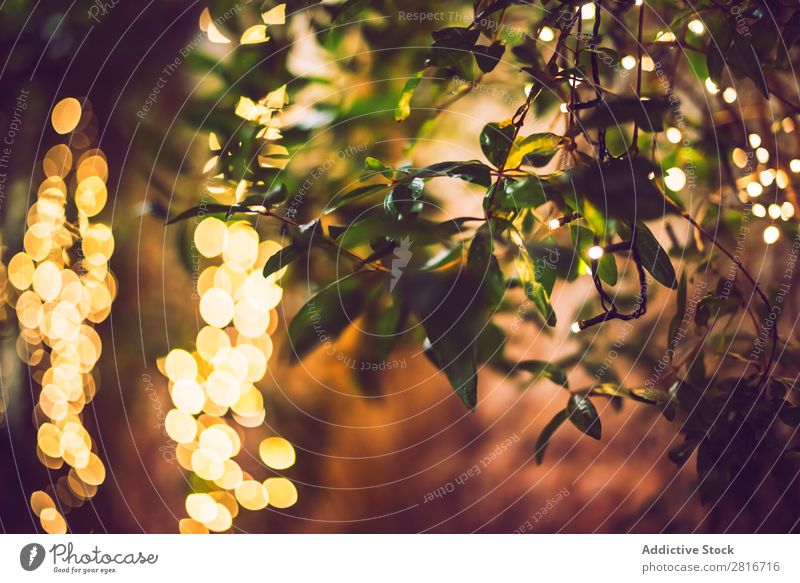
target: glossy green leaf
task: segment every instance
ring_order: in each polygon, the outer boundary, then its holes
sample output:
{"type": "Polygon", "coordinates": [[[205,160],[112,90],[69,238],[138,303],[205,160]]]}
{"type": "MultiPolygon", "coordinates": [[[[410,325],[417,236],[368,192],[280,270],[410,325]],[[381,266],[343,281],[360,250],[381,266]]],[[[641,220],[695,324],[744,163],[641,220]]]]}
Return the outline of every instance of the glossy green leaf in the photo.
{"type": "Polygon", "coordinates": [[[368,298],[377,285],[384,280],[374,271],[354,273],[325,287],[304,305],[291,321],[288,331],[290,356],[292,360],[302,359],[312,351],[326,342],[335,340],[362,311],[368,298]]]}
{"type": "Polygon", "coordinates": [[[555,364],[550,362],[538,360],[526,360],[516,363],[515,367],[519,370],[534,374],[534,382],[541,378],[545,378],[566,388],[569,386],[568,380],[565,372],[562,368],[555,364]]]}
{"type": "Polygon", "coordinates": [[[410,103],[414,93],[420,82],[424,74],[424,70],[418,72],[407,80],[404,86],[395,111],[395,119],[397,122],[401,122],[408,118],[411,112],[410,103]]]}
{"type": "Polygon", "coordinates": [[[506,168],[515,168],[523,164],[536,167],[544,166],[556,155],[565,138],[552,133],[538,133],[523,137],[519,137],[515,140],[507,159],[506,164],[506,168]]]}
{"type": "Polygon", "coordinates": [[[569,399],[566,410],[572,424],[585,434],[595,439],[601,439],[601,424],[599,416],[592,402],[588,398],[574,393],[569,399]]]}
{"type": "Polygon", "coordinates": [[[562,410],[553,417],[544,428],[536,442],[535,457],[537,464],[541,464],[543,461],[546,449],[554,433],[567,419],[569,415],[567,410],[562,410]]]}
{"type": "Polygon", "coordinates": [[[497,168],[503,167],[513,142],[513,138],[515,131],[515,127],[509,123],[502,124],[494,123],[490,123],[484,126],[479,138],[481,149],[488,160],[497,168]]]}

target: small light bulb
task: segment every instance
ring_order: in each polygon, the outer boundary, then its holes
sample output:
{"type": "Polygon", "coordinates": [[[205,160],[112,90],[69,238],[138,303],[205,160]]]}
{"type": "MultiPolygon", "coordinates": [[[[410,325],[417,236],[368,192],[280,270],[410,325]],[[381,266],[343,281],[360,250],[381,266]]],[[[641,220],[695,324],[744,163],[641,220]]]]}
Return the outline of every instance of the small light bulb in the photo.
{"type": "Polygon", "coordinates": [[[561,227],[561,223],[560,219],[554,218],[549,221],[549,226],[550,230],[555,230],[561,227]]]}
{"type": "Polygon", "coordinates": [[[796,173],[800,173],[800,159],[794,159],[792,160],[791,160],[789,165],[791,172],[796,173]]]}
{"type": "Polygon", "coordinates": [[[795,214],[795,209],[792,203],[786,200],[781,206],[781,218],[786,221],[792,218],[795,214]]]}
{"type": "Polygon", "coordinates": [[[559,108],[562,113],[567,113],[568,111],[568,105],[565,103],[561,103],[559,108]]]}
{"type": "Polygon", "coordinates": [[[723,99],[726,103],[730,104],[736,101],[738,94],[735,89],[731,87],[727,87],[722,94],[723,99]]]}
{"type": "Polygon", "coordinates": [[[581,327],[579,323],[578,322],[574,322],[571,326],[571,331],[574,333],[578,333],[581,331],[581,327]]]}
{"type": "Polygon", "coordinates": [[[665,132],[667,139],[670,143],[677,144],[682,140],[682,134],[679,129],[674,127],[670,127],[665,132]]]}
{"type": "Polygon", "coordinates": [[[768,210],[769,217],[773,219],[777,219],[781,217],[781,207],[775,203],[769,205],[768,210]]]}
{"type": "Polygon", "coordinates": [[[767,149],[760,146],[756,151],[756,158],[760,163],[765,164],[769,161],[770,155],[767,149]]]}
{"type": "Polygon", "coordinates": [[[714,95],[720,92],[719,88],[716,83],[713,82],[710,78],[706,78],[705,82],[705,86],[708,92],[714,95]]]}
{"type": "Polygon", "coordinates": [[[539,34],[539,40],[545,42],[549,42],[555,39],[555,35],[554,30],[548,26],[544,26],[541,30],[539,34]]]}
{"type": "Polygon", "coordinates": [[[764,218],[766,215],[766,211],[765,207],[761,204],[757,203],[753,205],[752,210],[753,215],[757,217],[758,218],[764,218]]]}
{"type": "Polygon", "coordinates": [[[751,147],[754,149],[758,148],[761,145],[762,141],[760,135],[759,135],[755,133],[751,133],[748,137],[748,141],[751,147]]]}
{"type": "Polygon", "coordinates": [[[664,180],[666,187],[675,192],[682,190],[685,186],[687,181],[685,173],[680,168],[674,167],[669,169],[668,169],[665,175],[664,180]]]}
{"type": "Polygon", "coordinates": [[[642,68],[644,71],[651,72],[655,70],[655,62],[651,57],[647,56],[642,56],[642,68]]]}
{"type": "Polygon", "coordinates": [[[676,37],[673,32],[669,31],[660,31],[656,36],[656,42],[671,43],[676,41],[676,37]]]}
{"type": "Polygon", "coordinates": [[[595,18],[596,12],[594,3],[587,3],[581,6],[581,18],[584,20],[592,20],[595,18]]]}
{"type": "Polygon", "coordinates": [[[637,6],[641,6],[643,4],[643,0],[635,0],[635,5],[637,6]]]}
{"type": "Polygon", "coordinates": [[[603,256],[604,252],[603,248],[596,245],[589,248],[588,253],[589,258],[593,260],[599,260],[603,256]]]}
{"type": "Polygon", "coordinates": [[[637,59],[631,55],[627,55],[622,58],[620,62],[623,68],[627,70],[632,70],[637,65],[637,59]]]}
{"type": "Polygon", "coordinates": [[[780,236],[780,232],[777,227],[773,226],[769,226],[764,230],[763,235],[764,241],[769,245],[774,243],[778,240],[780,236]]]}
{"type": "Polygon", "coordinates": [[[702,35],[705,31],[705,27],[703,23],[698,19],[692,19],[688,24],[688,29],[692,32],[697,35],[702,35]]]}

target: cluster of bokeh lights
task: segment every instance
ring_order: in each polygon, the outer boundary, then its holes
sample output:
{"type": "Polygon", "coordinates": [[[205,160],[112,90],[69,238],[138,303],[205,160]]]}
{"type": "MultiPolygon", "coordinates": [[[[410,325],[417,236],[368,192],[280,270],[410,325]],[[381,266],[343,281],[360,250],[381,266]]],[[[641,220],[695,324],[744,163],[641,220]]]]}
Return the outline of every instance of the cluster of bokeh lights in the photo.
{"type": "MultiPolygon", "coordinates": [[[[179,532],[190,534],[228,531],[241,509],[257,511],[267,507],[288,508],[297,502],[297,490],[290,480],[280,475],[258,481],[234,459],[242,452],[247,429],[263,427],[266,415],[263,395],[255,385],[265,377],[273,350],[271,337],[278,325],[277,306],[283,296],[279,281],[285,269],[264,278],[263,269],[268,259],[282,247],[277,241],[261,240],[259,234],[249,220],[227,220],[223,217],[203,216],[196,225],[193,238],[196,251],[209,262],[198,277],[199,312],[204,324],[197,334],[194,351],[174,348],[158,364],[168,380],[173,407],[165,418],[166,432],[176,443],[176,457],[181,466],[200,479],[192,481],[196,490],[186,496],[185,507],[188,517],[179,521],[179,532]]],[[[259,162],[262,167],[279,167],[287,149],[274,142],[280,138],[279,115],[287,100],[285,86],[257,101],[241,98],[235,114],[260,127],[258,137],[265,141],[259,162]]],[[[260,461],[273,470],[282,471],[291,467],[296,458],[293,446],[284,437],[272,436],[261,440],[258,447],[260,461]]],[[[210,180],[208,191],[219,203],[230,204],[242,201],[253,184],[243,179],[230,185],[221,173],[210,180]]],[[[206,174],[218,166],[222,144],[215,133],[208,136],[212,157],[203,169],[206,174]]],[[[220,35],[205,11],[200,24],[212,41],[220,42],[220,35]]],[[[266,25],[259,25],[257,30],[250,30],[243,42],[254,43],[266,36],[266,25]]],[[[264,15],[264,24],[283,24],[283,7],[264,15]]]]}
{"type": "Polygon", "coordinates": [[[12,301],[16,311],[20,332],[17,342],[17,354],[29,367],[32,383],[42,387],[32,416],[37,429],[37,456],[48,469],[55,471],[67,466],[70,470],[45,489],[33,493],[29,501],[45,532],[60,534],[67,532],[66,513],[93,497],[106,478],[106,469],[83,422],[83,410],[95,395],[98,383],[93,370],[102,352],[102,341],[93,326],[107,319],[118,287],[108,265],[114,250],[114,238],[109,226],[94,219],[106,206],[108,165],[101,149],[90,147],[91,126],[96,123],[88,103],[67,97],[56,104],[51,115],[52,127],[58,135],[70,135],[69,143],[57,143],[47,151],[43,160],[44,179],[39,186],[36,201],[28,211],[22,251],[12,257],[8,266],[8,279],[16,296],[12,301]],[[67,211],[71,191],[75,209],[67,211]]]}

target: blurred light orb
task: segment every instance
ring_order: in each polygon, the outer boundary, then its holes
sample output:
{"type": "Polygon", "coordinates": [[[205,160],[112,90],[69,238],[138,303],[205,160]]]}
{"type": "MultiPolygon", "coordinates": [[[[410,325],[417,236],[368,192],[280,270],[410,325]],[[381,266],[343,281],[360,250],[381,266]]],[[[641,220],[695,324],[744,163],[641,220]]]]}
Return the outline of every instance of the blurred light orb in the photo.
{"type": "Polygon", "coordinates": [[[665,134],[668,141],[673,144],[678,144],[682,139],[682,134],[679,128],[671,127],[667,129],[665,134]]]}
{"type": "Polygon", "coordinates": [[[673,167],[668,169],[665,175],[664,180],[665,186],[674,192],[682,190],[685,186],[687,182],[686,176],[683,170],[677,167],[673,167]]]}
{"type": "Polygon", "coordinates": [[[778,241],[780,236],[780,232],[778,228],[771,225],[766,228],[763,233],[763,238],[766,244],[770,245],[778,241]]]}

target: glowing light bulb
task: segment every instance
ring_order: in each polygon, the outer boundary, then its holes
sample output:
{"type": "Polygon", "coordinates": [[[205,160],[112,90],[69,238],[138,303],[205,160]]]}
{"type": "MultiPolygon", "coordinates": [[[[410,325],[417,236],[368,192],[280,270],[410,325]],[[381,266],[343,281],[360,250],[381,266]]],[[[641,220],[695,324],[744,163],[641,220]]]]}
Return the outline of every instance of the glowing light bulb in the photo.
{"type": "Polygon", "coordinates": [[[555,218],[550,220],[548,224],[550,229],[554,230],[558,229],[561,225],[561,223],[559,219],[555,218]]]}
{"type": "Polygon", "coordinates": [[[755,133],[752,133],[748,135],[748,141],[751,147],[755,149],[761,146],[762,141],[761,136],[755,133]]]}
{"type": "Polygon", "coordinates": [[[761,147],[756,150],[756,158],[760,163],[765,164],[770,160],[770,154],[766,148],[761,147]]]}
{"type": "Polygon", "coordinates": [[[581,6],[581,18],[584,20],[592,20],[596,17],[596,12],[594,3],[587,3],[581,6]]]}
{"type": "Polygon", "coordinates": [[[659,31],[656,36],[656,42],[672,43],[676,41],[676,37],[673,32],[669,31],[659,31]]]}
{"type": "Polygon", "coordinates": [[[573,333],[578,333],[581,331],[581,327],[579,323],[578,322],[574,322],[573,324],[572,322],[571,328],[570,328],[573,333]]]}
{"type": "Polygon", "coordinates": [[[778,240],[780,236],[780,232],[778,228],[774,226],[768,226],[763,233],[763,239],[767,245],[774,244],[778,240]]]}
{"type": "Polygon", "coordinates": [[[655,62],[651,57],[647,56],[642,56],[642,68],[644,71],[651,72],[655,70],[655,62]]]}
{"type": "Polygon", "coordinates": [[[541,29],[539,35],[539,39],[545,42],[549,42],[555,39],[555,35],[554,31],[551,27],[546,26],[541,29]]]}
{"type": "Polygon", "coordinates": [[[705,27],[703,23],[698,19],[692,19],[688,24],[688,29],[692,32],[697,35],[702,35],[705,31],[705,27]]]}
{"type": "Polygon", "coordinates": [[[781,212],[781,217],[785,222],[792,218],[795,214],[795,209],[792,203],[787,201],[780,206],[781,212]]]}
{"type": "Polygon", "coordinates": [[[565,103],[561,103],[559,108],[562,113],[567,113],[568,111],[568,105],[565,103]]]}
{"type": "Polygon", "coordinates": [[[722,96],[724,101],[729,104],[735,102],[738,96],[737,91],[732,87],[727,87],[723,92],[722,96]]]}
{"type": "Polygon", "coordinates": [[[631,70],[637,65],[637,59],[631,55],[627,55],[622,58],[620,62],[623,68],[627,70],[631,70]]]}
{"type": "Polygon", "coordinates": [[[665,134],[669,142],[675,144],[679,143],[682,139],[682,134],[678,128],[671,127],[666,130],[665,134]]]}
{"type": "Polygon", "coordinates": [[[753,205],[752,210],[753,215],[759,218],[764,218],[767,212],[765,207],[761,203],[757,203],[753,205]]]}
{"type": "Polygon", "coordinates": [[[705,86],[707,90],[710,94],[715,95],[720,92],[719,88],[716,83],[709,78],[706,78],[705,82],[705,86]]]}
{"type": "Polygon", "coordinates": [[[791,160],[789,165],[791,172],[796,173],[800,173],[800,159],[794,159],[792,160],[791,160]]]}
{"type": "Polygon", "coordinates": [[[687,179],[685,173],[680,168],[674,167],[669,169],[668,169],[665,175],[664,180],[665,186],[676,193],[685,187],[687,179]]]}
{"type": "Polygon", "coordinates": [[[777,219],[781,217],[781,207],[775,203],[769,205],[768,212],[769,216],[773,219],[777,219]]]}
{"type": "Polygon", "coordinates": [[[596,245],[589,248],[588,253],[589,258],[593,260],[599,260],[603,256],[604,252],[603,248],[596,245]]]}

